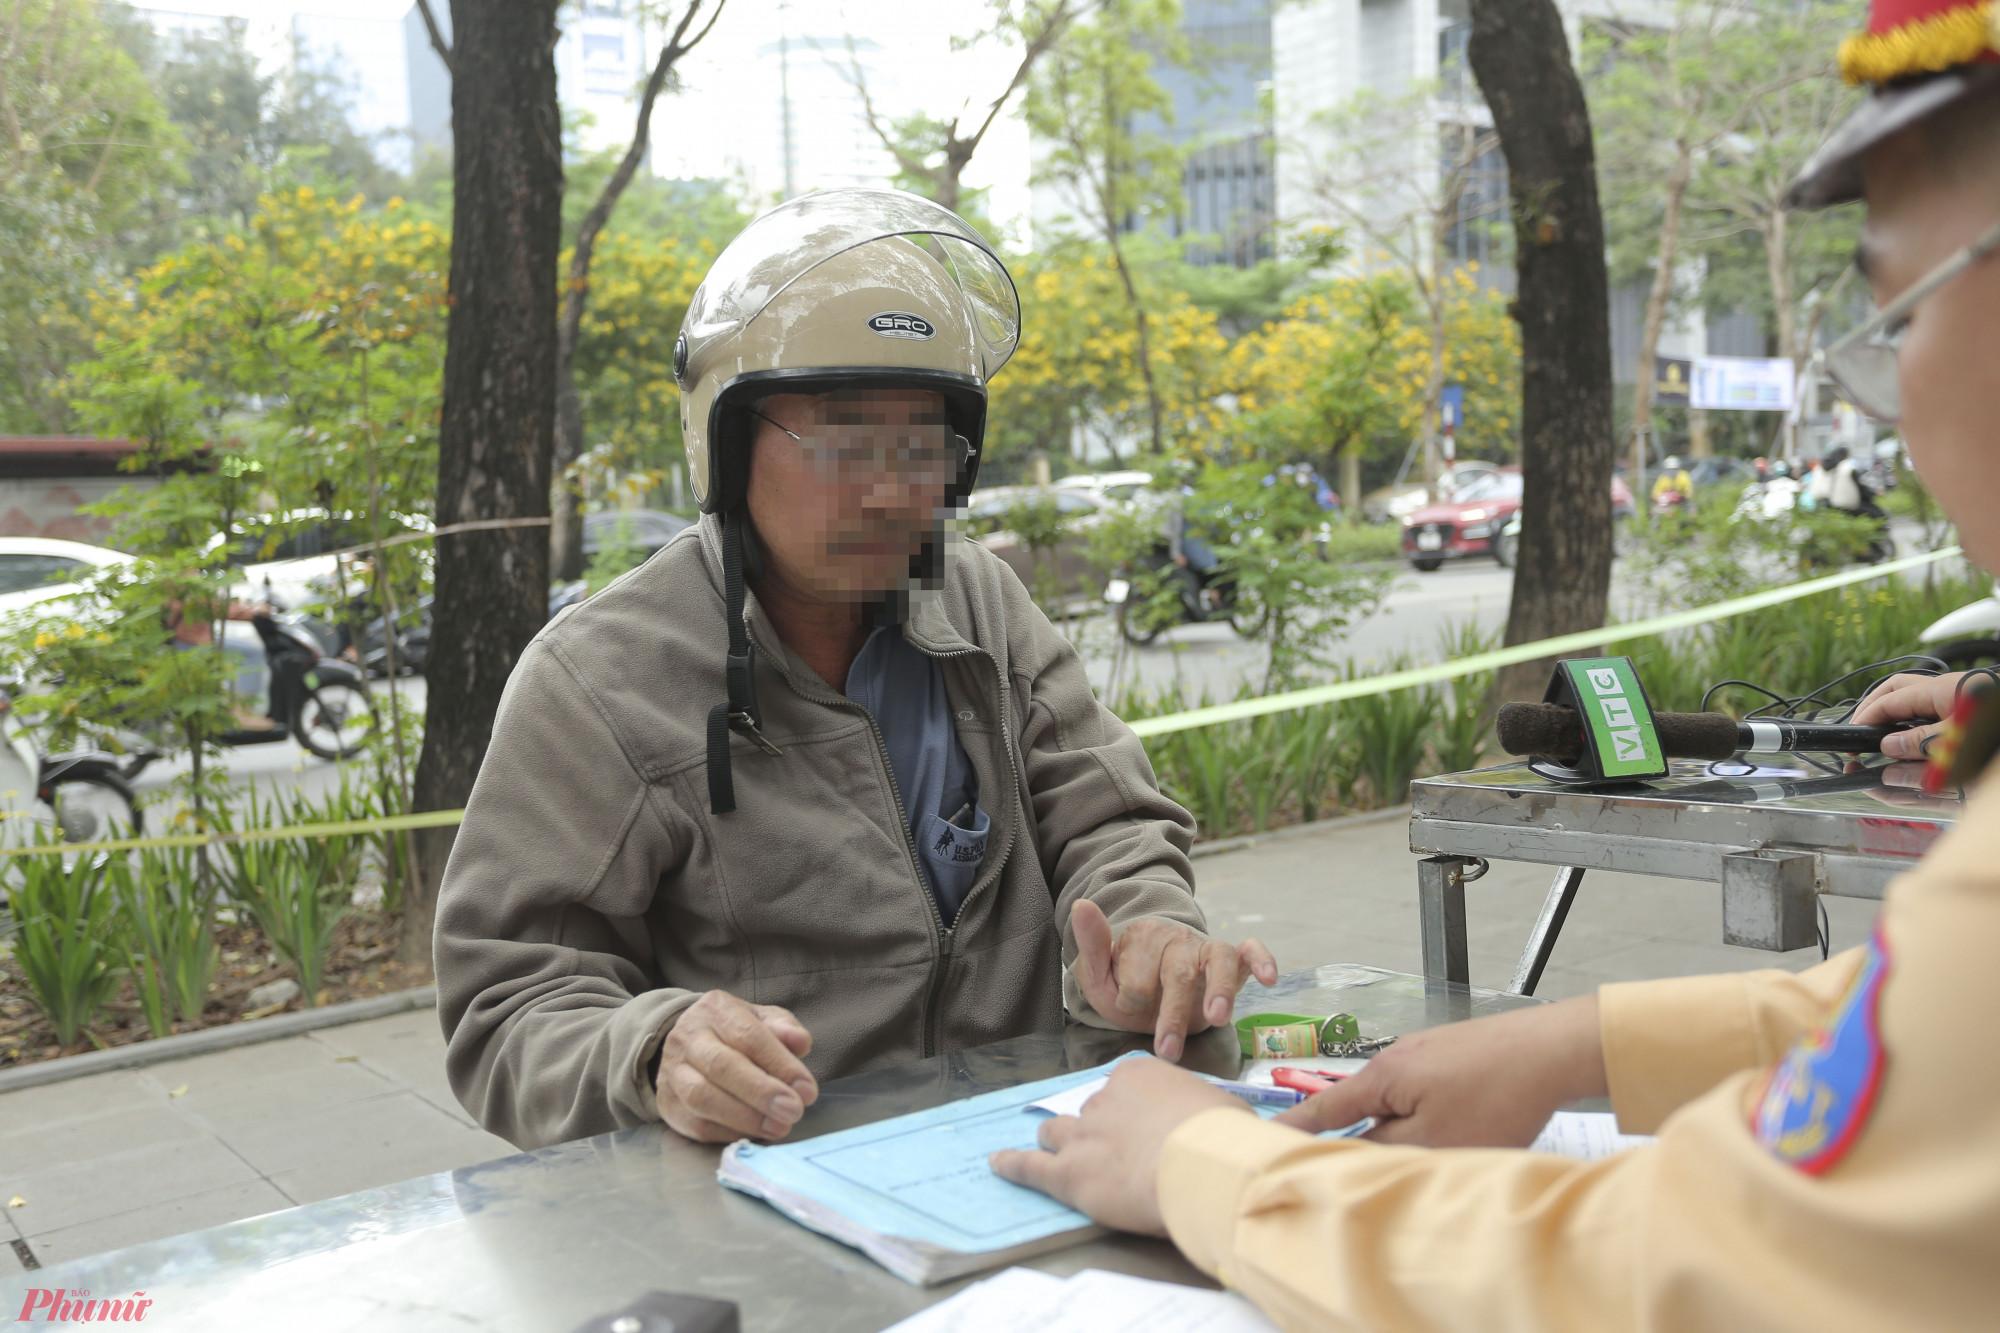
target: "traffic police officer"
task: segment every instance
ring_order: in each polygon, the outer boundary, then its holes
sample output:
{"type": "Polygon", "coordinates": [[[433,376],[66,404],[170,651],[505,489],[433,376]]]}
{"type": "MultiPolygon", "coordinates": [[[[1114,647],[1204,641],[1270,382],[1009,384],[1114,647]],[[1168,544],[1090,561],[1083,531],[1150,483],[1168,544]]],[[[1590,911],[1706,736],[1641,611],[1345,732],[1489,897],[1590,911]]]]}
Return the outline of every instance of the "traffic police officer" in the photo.
{"type": "MultiPolygon", "coordinates": [[[[2000,1327],[2000,1039],[2000,781],[1989,776],[1921,865],[1891,886],[1869,944],[1803,973],[1770,972],[1605,986],[1597,995],[1416,1034],[1375,1059],[1365,1072],[1285,1115],[1296,1128],[1253,1120],[1229,1097],[1158,1061],[1131,1062],[1077,1118],[1048,1122],[1041,1152],[996,1154],[1000,1174],[1054,1193],[1113,1226],[1171,1236],[1194,1263],[1246,1293],[1286,1329],[1619,1330],[1963,1330],[2000,1327]],[[1563,1102],[1608,1094],[1626,1132],[1658,1134],[1656,1143],[1590,1164],[1520,1150],[1563,1102]],[[1373,1142],[1318,1141],[1299,1131],[1348,1124],[1366,1114],[1384,1121],[1373,1142]]],[[[1866,200],[1869,218],[1859,257],[1881,312],[1828,352],[1828,367],[1854,404],[1902,428],[1916,466],[1953,516],[1970,558],[2000,571],[2000,461],[1991,423],[1991,389],[2000,375],[2000,129],[2000,6],[1989,0],[1875,0],[1868,27],[1840,52],[1845,74],[1875,91],[1809,163],[1791,194],[1796,207],[1866,200]]],[[[1902,677],[1878,692],[1855,720],[1943,716],[1959,701],[1961,679],[1902,677]]],[[[1968,738],[1956,777],[1980,760],[1968,738]]]]}

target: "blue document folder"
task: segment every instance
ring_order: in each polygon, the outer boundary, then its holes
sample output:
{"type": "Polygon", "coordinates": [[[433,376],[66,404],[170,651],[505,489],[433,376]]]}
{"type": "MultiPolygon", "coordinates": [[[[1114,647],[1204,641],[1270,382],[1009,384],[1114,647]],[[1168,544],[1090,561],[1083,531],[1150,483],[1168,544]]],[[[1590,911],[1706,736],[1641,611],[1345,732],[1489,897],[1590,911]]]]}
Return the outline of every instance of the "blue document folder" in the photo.
{"type": "Polygon", "coordinates": [[[793,1144],[761,1145],[741,1140],[726,1149],[717,1177],[723,1184],[764,1199],[800,1223],[860,1249],[901,1278],[919,1284],[940,1282],[1074,1243],[1101,1231],[1086,1217],[1040,1193],[1000,1179],[986,1165],[994,1150],[1034,1148],[1039,1124],[1051,1117],[1030,1104],[1105,1076],[1108,1066],[1069,1073],[793,1144]]]}

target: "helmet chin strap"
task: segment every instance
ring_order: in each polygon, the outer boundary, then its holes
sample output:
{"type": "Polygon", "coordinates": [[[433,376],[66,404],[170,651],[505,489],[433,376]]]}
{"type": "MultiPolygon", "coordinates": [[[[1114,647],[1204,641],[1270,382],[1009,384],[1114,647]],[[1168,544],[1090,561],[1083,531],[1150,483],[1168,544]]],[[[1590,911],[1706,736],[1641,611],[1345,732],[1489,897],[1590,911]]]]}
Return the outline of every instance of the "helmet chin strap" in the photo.
{"type": "Polygon", "coordinates": [[[766,753],[774,756],[783,753],[761,732],[761,718],[754,687],[755,652],[745,624],[745,560],[748,516],[741,504],[724,515],[721,523],[725,608],[729,645],[725,663],[727,702],[712,707],[707,722],[707,773],[712,815],[735,811],[729,735],[732,730],[743,733],[766,753]]]}

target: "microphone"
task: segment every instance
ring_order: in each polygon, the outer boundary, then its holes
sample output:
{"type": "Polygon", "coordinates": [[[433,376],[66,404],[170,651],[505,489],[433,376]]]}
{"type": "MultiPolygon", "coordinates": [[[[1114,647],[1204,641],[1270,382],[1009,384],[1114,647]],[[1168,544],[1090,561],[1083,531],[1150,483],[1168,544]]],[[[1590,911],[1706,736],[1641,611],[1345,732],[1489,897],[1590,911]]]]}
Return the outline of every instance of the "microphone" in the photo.
{"type": "MultiPolygon", "coordinates": [[[[1722,760],[1744,751],[1770,752],[1793,751],[1853,753],[1880,753],[1882,738],[1904,726],[1838,724],[1780,719],[1759,719],[1740,722],[1725,713],[1655,713],[1652,720],[1665,758],[1722,760]]],[[[1516,703],[1503,704],[1498,712],[1496,732],[1501,748],[1511,755],[1542,757],[1572,767],[1584,757],[1585,730],[1573,709],[1557,703],[1516,703]]]]}

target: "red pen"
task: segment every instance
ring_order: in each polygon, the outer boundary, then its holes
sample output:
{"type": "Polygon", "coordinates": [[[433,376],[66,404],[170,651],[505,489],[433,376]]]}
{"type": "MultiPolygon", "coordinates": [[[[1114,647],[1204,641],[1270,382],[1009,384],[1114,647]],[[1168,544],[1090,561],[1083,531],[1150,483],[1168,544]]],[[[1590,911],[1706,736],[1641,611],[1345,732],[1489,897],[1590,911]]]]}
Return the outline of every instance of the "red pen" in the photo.
{"type": "Polygon", "coordinates": [[[1317,1072],[1282,1066],[1272,1070],[1272,1079],[1275,1086],[1293,1089],[1309,1096],[1332,1088],[1337,1080],[1346,1076],[1341,1074],[1317,1072]]]}

